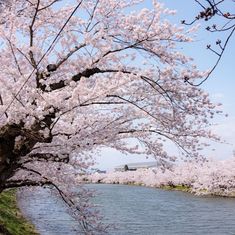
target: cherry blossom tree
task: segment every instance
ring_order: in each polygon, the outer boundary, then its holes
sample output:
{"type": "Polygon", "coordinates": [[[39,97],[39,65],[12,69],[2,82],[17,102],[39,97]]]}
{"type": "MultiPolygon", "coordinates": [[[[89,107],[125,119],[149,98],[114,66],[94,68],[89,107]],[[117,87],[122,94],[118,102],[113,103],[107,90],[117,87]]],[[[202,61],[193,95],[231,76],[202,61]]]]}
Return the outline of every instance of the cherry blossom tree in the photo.
{"type": "Polygon", "coordinates": [[[206,47],[210,51],[217,56],[215,63],[208,74],[207,74],[203,80],[196,84],[190,84],[193,85],[199,86],[205,81],[206,81],[216,68],[220,62],[223,56],[225,51],[234,35],[235,29],[235,13],[232,6],[234,6],[234,0],[194,0],[200,8],[200,12],[195,16],[193,20],[182,20],[182,23],[186,25],[192,25],[198,22],[202,22],[204,21],[206,25],[205,29],[210,32],[217,35],[217,39],[215,41],[214,45],[208,43],[206,47]]]}
{"type": "Polygon", "coordinates": [[[176,189],[187,190],[198,195],[207,195],[230,196],[234,197],[235,193],[235,186],[234,181],[235,175],[233,170],[235,165],[235,162],[233,158],[225,160],[219,160],[211,159],[204,162],[192,161],[179,164],[175,164],[171,169],[166,169],[163,171],[158,167],[146,169],[139,169],[135,171],[124,171],[122,172],[118,171],[106,173],[95,173],[90,175],[84,176],[86,180],[93,183],[120,184],[128,184],[141,185],[149,187],[154,187],[161,188],[166,186],[172,189],[176,189]]]}
{"type": "Polygon", "coordinates": [[[101,148],[110,147],[126,153],[144,154],[165,160],[174,160],[176,156],[171,156],[167,151],[166,145],[170,142],[179,148],[185,157],[199,158],[198,150],[204,147],[203,138],[215,138],[207,128],[209,124],[208,119],[216,113],[216,106],[210,102],[207,93],[200,88],[191,86],[186,81],[195,82],[205,77],[206,73],[198,71],[191,59],[178,51],[178,44],[191,41],[190,32],[170,23],[166,18],[175,12],[165,8],[157,1],[153,0],[151,9],[142,8],[144,0],[76,0],[72,1],[60,0],[13,0],[1,4],[0,27],[0,178],[0,191],[12,187],[53,185],[71,209],[86,233],[99,229],[99,224],[94,228],[94,216],[86,199],[88,194],[75,195],[74,188],[77,184],[74,174],[79,174],[93,162],[93,157],[101,148]]]}

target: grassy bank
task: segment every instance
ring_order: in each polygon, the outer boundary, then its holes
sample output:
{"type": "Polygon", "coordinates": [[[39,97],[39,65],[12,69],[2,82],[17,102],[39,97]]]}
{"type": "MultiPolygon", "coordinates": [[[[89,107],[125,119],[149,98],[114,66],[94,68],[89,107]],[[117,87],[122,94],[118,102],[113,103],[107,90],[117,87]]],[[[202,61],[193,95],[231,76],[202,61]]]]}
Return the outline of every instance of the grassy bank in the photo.
{"type": "Polygon", "coordinates": [[[2,192],[0,195],[0,235],[37,235],[40,233],[37,233],[33,225],[32,225],[24,218],[20,212],[19,208],[17,207],[16,196],[16,190],[7,190],[9,191],[2,192]]]}
{"type": "Polygon", "coordinates": [[[187,186],[183,185],[163,185],[165,186],[161,186],[160,188],[166,190],[173,190],[187,192],[191,192],[191,188],[187,186]]]}

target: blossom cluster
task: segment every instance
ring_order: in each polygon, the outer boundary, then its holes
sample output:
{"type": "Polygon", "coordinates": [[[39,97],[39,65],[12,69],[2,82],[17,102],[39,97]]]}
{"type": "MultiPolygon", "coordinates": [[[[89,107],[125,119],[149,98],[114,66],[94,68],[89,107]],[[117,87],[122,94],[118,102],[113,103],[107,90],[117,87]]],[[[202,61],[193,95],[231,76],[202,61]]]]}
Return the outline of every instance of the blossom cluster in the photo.
{"type": "Polygon", "coordinates": [[[226,196],[235,196],[235,175],[234,171],[235,163],[235,159],[233,158],[226,160],[211,160],[204,162],[192,162],[182,163],[174,166],[170,169],[163,170],[159,168],[139,169],[135,171],[118,171],[106,173],[94,173],[83,178],[88,181],[94,183],[121,184],[130,184],[161,188],[161,187],[168,186],[173,189],[179,186],[185,187],[187,189],[192,192],[200,195],[204,194],[208,194],[226,196]]]}

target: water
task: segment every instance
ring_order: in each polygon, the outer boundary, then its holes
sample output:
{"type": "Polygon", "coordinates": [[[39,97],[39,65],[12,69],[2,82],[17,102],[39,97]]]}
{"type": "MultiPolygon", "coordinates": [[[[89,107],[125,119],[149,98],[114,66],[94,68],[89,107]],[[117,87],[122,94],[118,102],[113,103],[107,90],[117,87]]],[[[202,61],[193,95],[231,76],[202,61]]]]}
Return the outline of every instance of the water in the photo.
{"type": "Polygon", "coordinates": [[[37,187],[36,190],[24,190],[17,193],[18,204],[24,216],[30,220],[35,226],[38,232],[42,235],[77,235],[76,228],[77,230],[77,224],[75,220],[67,213],[67,209],[63,202],[53,193],[49,189],[45,189],[37,187]]]}
{"type": "MultiPolygon", "coordinates": [[[[108,232],[111,235],[185,235],[190,234],[199,235],[235,235],[235,199],[230,198],[208,197],[199,197],[186,193],[174,191],[168,191],[150,188],[120,185],[108,185],[98,184],[96,185],[87,185],[88,188],[97,190],[98,194],[94,200],[95,203],[100,206],[102,214],[105,216],[104,223],[116,223],[117,230],[108,232]]],[[[76,224],[67,214],[63,204],[50,195],[48,191],[40,191],[34,192],[27,196],[27,201],[22,197],[19,202],[25,213],[36,225],[39,231],[43,235],[75,235],[74,228],[76,224]]]]}

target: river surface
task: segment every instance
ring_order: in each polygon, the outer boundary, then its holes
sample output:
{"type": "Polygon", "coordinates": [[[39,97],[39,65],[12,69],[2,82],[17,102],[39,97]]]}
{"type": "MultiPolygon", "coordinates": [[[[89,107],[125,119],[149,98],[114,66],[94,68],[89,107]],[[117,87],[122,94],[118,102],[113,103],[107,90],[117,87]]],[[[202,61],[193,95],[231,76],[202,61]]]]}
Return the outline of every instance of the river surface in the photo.
{"type": "MultiPolygon", "coordinates": [[[[199,197],[186,193],[175,191],[168,191],[150,188],[133,186],[117,185],[91,184],[86,187],[96,190],[98,195],[94,199],[94,203],[98,205],[104,217],[104,223],[115,224],[117,229],[109,232],[110,235],[184,235],[188,234],[203,235],[226,235],[228,234],[235,235],[235,198],[199,197]]],[[[69,216],[63,203],[47,190],[39,189],[31,192],[25,191],[19,195],[19,204],[24,213],[36,226],[41,235],[75,235],[80,233],[75,232],[76,226],[76,222],[69,216]]]]}

